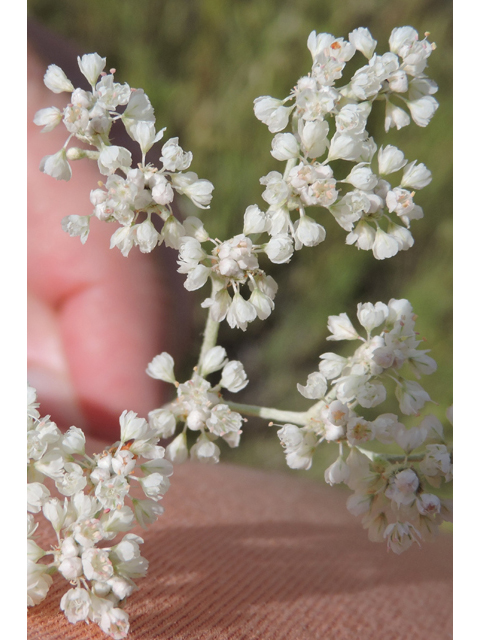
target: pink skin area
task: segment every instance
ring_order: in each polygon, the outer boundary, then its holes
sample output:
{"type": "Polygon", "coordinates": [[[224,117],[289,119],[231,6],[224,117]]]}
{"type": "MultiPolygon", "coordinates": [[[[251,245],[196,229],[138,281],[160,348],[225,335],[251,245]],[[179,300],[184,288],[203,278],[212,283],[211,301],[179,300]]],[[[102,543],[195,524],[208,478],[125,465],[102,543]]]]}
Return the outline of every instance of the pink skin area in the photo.
{"type": "Polygon", "coordinates": [[[118,417],[124,409],[133,410],[143,416],[160,405],[165,388],[145,374],[146,365],[155,355],[169,348],[165,343],[169,319],[168,304],[168,277],[163,276],[157,260],[134,249],[126,259],[118,249],[109,250],[110,237],[119,225],[92,220],[91,233],[85,245],[77,238],[70,238],[61,228],[62,217],[72,214],[85,215],[93,211],[88,196],[102,178],[94,161],[83,160],[72,163],[73,177],[69,182],[57,181],[38,170],[43,155],[55,153],[65,144],[68,134],[62,124],[45,135],[33,122],[35,111],[48,106],[66,107],[69,94],[52,94],[43,84],[44,65],[33,55],[29,55],[28,151],[28,382],[37,389],[42,415],[49,414],[63,429],[74,424],[100,437],[117,438],[119,433],[118,417]]]}

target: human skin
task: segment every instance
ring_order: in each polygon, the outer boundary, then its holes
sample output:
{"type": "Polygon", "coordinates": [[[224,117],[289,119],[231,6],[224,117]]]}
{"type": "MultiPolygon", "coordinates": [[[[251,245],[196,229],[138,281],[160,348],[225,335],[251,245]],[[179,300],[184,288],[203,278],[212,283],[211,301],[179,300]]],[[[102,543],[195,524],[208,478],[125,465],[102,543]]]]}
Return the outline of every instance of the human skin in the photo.
{"type": "Polygon", "coordinates": [[[43,415],[48,414],[64,429],[73,424],[99,437],[117,439],[119,431],[118,419],[123,410],[132,410],[144,417],[162,401],[163,385],[144,374],[147,364],[156,354],[168,349],[169,333],[175,324],[170,316],[169,273],[162,266],[158,250],[149,256],[133,250],[127,260],[117,249],[109,250],[110,237],[117,227],[92,219],[90,238],[83,246],[78,238],[71,238],[61,228],[61,219],[68,214],[87,215],[93,210],[88,196],[102,177],[95,162],[83,160],[72,163],[73,176],[69,182],[57,181],[39,171],[40,158],[60,150],[69,134],[62,124],[46,135],[32,122],[37,109],[50,106],[66,107],[68,94],[53,94],[42,84],[46,65],[33,53],[29,51],[28,95],[28,380],[36,388],[43,415]]]}

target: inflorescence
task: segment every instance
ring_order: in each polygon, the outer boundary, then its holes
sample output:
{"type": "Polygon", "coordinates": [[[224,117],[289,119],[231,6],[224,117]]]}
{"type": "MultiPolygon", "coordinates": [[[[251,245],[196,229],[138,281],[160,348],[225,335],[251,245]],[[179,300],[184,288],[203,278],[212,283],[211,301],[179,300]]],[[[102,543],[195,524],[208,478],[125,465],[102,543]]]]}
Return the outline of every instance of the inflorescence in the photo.
{"type": "Polygon", "coordinates": [[[200,356],[190,380],[180,384],[175,378],[173,358],[165,352],[155,357],[146,370],[149,376],[175,385],[177,399],[149,413],[148,422],[125,410],[120,418],[120,441],[92,458],[85,453],[85,436],[76,426],[63,435],[49,417],[40,418],[34,390],[29,387],[28,442],[29,606],[45,599],[54,573],[60,573],[71,585],[59,604],[70,622],[93,621],[114,638],[126,637],[129,617],[121,607],[149,566],[139,552],[142,539],[128,531],[137,523],[146,528],[164,511],[158,502],[168,488],[173,465],[190,457],[205,463],[219,462],[219,438],[233,448],[239,445],[245,414],[274,420],[290,468],[309,469],[318,446],[338,446],[338,458],[324,473],[328,484],[344,483],[353,490],[346,507],[361,518],[371,540],[385,542],[395,554],[435,535],[440,523],[451,518],[451,504],[433,492],[452,478],[452,453],[444,439],[442,424],[433,414],[421,415],[430,398],[417,380],[437,369],[414,329],[416,317],[408,300],[358,304],[357,319],[362,328],[359,333],[345,313],[328,318],[329,340],[361,341],[350,358],[325,352],[318,367],[297,390],[314,404],[304,413],[237,404],[223,397],[224,391],[238,393],[249,383],[241,362],[228,359],[224,348],[216,344],[219,322],[244,330],[257,318],[264,320],[272,313],[278,285],[268,273],[268,263],[289,263],[295,251],[318,245],[327,237],[320,218],[327,210],[347,233],[346,243],[371,252],[380,261],[412,247],[411,221],[423,218],[423,209],[414,203],[414,192],[429,185],[432,175],[423,163],[407,160],[401,150],[389,143],[379,148],[366,129],[374,102],[385,103],[385,132],[411,124],[426,127],[438,107],[435,84],[424,72],[435,46],[409,26],[392,30],[388,53],[375,53],[377,43],[366,28],[354,29],[347,40],[313,31],[306,42],[312,56],[312,68],[283,100],[264,95],[254,101],[254,114],[273,134],[271,156],[285,164],[283,172],[271,171],[260,179],[266,210],[253,203],[244,211],[242,232],[225,241],[211,236],[198,216],[178,217],[172,205],[176,195],[186,196],[198,209],[210,209],[213,185],[190,170],[193,158],[175,136],[163,142],[157,167],[145,158],[164,137],[165,127],[157,131],[153,107],[144,91],[115,81],[113,69],[105,73],[106,59],[93,52],[77,59],[91,90],[75,88],[58,65],[49,65],[43,81],[52,92],[72,94],[64,111],[54,107],[39,110],[33,120],[47,132],[63,122],[69,134],[62,150],[41,160],[40,170],[59,180],[71,179],[71,161],[86,158],[96,161],[103,180],[89,193],[94,212],[84,216],[70,215],[62,220],[62,229],[86,243],[93,218],[117,225],[109,243],[126,257],[134,247],[147,254],[162,243],[178,252],[178,271],[186,276],[184,287],[191,292],[210,282],[211,292],[201,305],[209,312],[200,356]],[[142,161],[133,168],[131,151],[111,143],[111,128],[120,122],[140,148],[142,161]],[[35,515],[42,513],[52,526],[58,542],[48,552],[34,542],[35,515]],[[395,396],[400,414],[416,417],[418,424],[407,428],[396,413],[371,414],[388,396],[395,396]],[[358,51],[369,61],[344,82],[343,69],[358,51]],[[380,447],[394,443],[403,453],[397,456],[378,452],[380,447]],[[187,450],[187,431],[197,432],[197,441],[187,450]],[[74,137],[90,149],[68,146],[74,137]],[[166,449],[157,444],[162,437],[171,439],[166,449]],[[63,498],[52,497],[49,482],[63,498]],[[119,533],[126,533],[120,542],[110,543],[119,533]]]}

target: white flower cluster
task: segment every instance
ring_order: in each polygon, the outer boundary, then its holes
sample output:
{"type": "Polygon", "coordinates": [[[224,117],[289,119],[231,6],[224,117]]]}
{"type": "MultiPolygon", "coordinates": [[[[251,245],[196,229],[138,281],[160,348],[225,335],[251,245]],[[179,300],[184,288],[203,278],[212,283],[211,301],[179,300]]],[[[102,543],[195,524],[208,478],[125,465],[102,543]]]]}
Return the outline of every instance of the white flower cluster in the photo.
{"type": "Polygon", "coordinates": [[[238,361],[227,359],[225,349],[219,345],[207,350],[200,367],[195,367],[191,380],[181,384],[176,381],[174,373],[174,359],[166,352],[155,357],[147,368],[147,373],[153,378],[162,380],[175,385],[177,389],[177,398],[172,402],[149,413],[149,421],[153,430],[163,438],[169,438],[175,435],[177,423],[184,423],[183,429],[166,448],[166,457],[174,463],[183,463],[188,457],[189,453],[187,445],[187,429],[199,434],[195,444],[190,448],[190,457],[204,463],[219,463],[220,449],[215,442],[220,436],[230,447],[238,447],[240,439],[242,425],[245,419],[238,413],[230,409],[223,399],[220,391],[222,388],[234,393],[239,392],[249,383],[242,364],[238,361]],[[222,371],[220,380],[214,387],[205,378],[211,374],[222,371]]]}
{"type": "Polygon", "coordinates": [[[374,101],[384,101],[386,105],[385,131],[394,126],[398,129],[410,124],[410,116],[394,101],[401,101],[406,104],[415,123],[425,128],[439,105],[432,95],[438,90],[436,84],[424,74],[428,58],[434,48],[426,39],[419,41],[417,32],[410,26],[393,29],[389,42],[391,51],[381,55],[374,53],[377,44],[366,27],[351,32],[347,42],[330,34],[311,32],[307,44],[314,60],[311,72],[299,80],[291,95],[283,100],[262,96],[254,101],[254,114],[275,134],[271,152],[274,158],[287,163],[283,175],[274,170],[259,180],[266,188],[262,196],[269,206],[267,213],[256,216],[255,233],[268,232],[272,239],[264,246],[267,255],[275,254],[279,245],[291,256],[293,249],[317,245],[325,239],[325,228],[305,214],[305,207],[315,206],[327,209],[342,228],[349,232],[346,242],[365,250],[372,250],[375,258],[384,259],[413,246],[413,238],[409,230],[410,221],[424,217],[422,209],[413,202],[415,191],[429,185],[432,173],[422,164],[408,163],[402,151],[390,145],[377,151],[377,145],[367,131],[367,122],[374,101]],[[354,55],[359,50],[370,62],[355,72],[349,83],[341,87],[335,87],[335,81],[340,79],[345,65],[354,55]],[[338,160],[353,162],[354,166],[346,177],[335,177],[331,164],[338,160]],[[399,186],[393,186],[384,178],[401,170],[403,174],[399,186]],[[279,133],[287,127],[291,118],[292,133],[279,133]],[[295,223],[291,215],[295,210],[300,213],[295,223]],[[376,155],[377,174],[371,169],[376,155]]]}
{"type": "Polygon", "coordinates": [[[384,413],[371,420],[365,419],[359,411],[376,407],[387,399],[387,386],[393,384],[400,411],[404,415],[418,417],[430,397],[418,382],[404,377],[405,368],[418,378],[436,371],[436,363],[425,351],[417,349],[421,342],[415,332],[415,317],[408,300],[391,300],[388,304],[358,304],[357,319],[366,332],[366,338],[361,337],[345,313],[329,317],[328,326],[331,333],[327,340],[358,340],[362,343],[351,357],[346,358],[332,353],[322,354],[319,370],[309,375],[306,385],[297,385],[299,392],[308,399],[317,401],[307,413],[308,419],[303,427],[285,423],[278,433],[289,467],[296,469],[310,469],[315,450],[324,441],[338,443],[340,451],[337,460],[325,471],[325,479],[329,484],[345,483],[355,492],[346,505],[353,514],[363,516],[363,523],[373,541],[387,540],[388,547],[397,554],[406,549],[415,541],[431,539],[438,529],[439,524],[450,517],[450,504],[430,492],[428,485],[438,488],[442,481],[449,482],[452,478],[451,454],[444,442],[442,423],[434,415],[426,415],[417,425],[407,429],[394,413],[384,413]],[[400,456],[377,455],[362,447],[375,441],[385,445],[396,443],[405,453],[400,456]],[[351,450],[345,460],[343,450],[345,445],[351,450]],[[425,445],[423,452],[412,453],[425,445]]]}
{"type": "MultiPolygon", "coordinates": [[[[171,206],[175,192],[186,195],[198,208],[208,208],[212,198],[213,185],[188,169],[192,161],[192,153],[183,151],[176,138],[169,139],[162,147],[160,160],[163,164],[161,169],[145,162],[145,156],[163,136],[165,128],[156,132],[154,111],[146,94],[140,89],[131,89],[128,85],[114,82],[114,69],[108,74],[104,71],[106,59],[93,52],[78,58],[79,67],[91,86],[91,91],[75,88],[58,66],[50,64],[44,78],[45,85],[54,93],[71,92],[71,101],[63,111],[55,107],[41,109],[35,116],[34,122],[49,132],[62,121],[70,134],[63,148],[55,154],[43,158],[39,169],[58,180],[69,180],[72,172],[68,161],[87,157],[97,160],[99,172],[107,177],[106,182],[91,192],[90,198],[94,208],[92,215],[102,221],[117,222],[121,225],[111,238],[111,248],[118,247],[126,257],[134,245],[147,254],[164,241],[167,246],[178,248],[178,238],[186,233],[181,223],[174,217],[171,206]],[[111,144],[109,135],[113,122],[121,120],[131,138],[139,144],[143,159],[137,168],[132,168],[132,155],[126,148],[111,144]],[[72,137],[94,147],[97,151],[87,151],[77,148],[66,149],[72,137]],[[152,215],[164,222],[161,232],[157,231],[152,221],[152,215]]],[[[63,229],[72,236],[79,236],[83,244],[88,238],[91,216],[69,215],[62,220],[63,229]]]]}
{"type": "Polygon", "coordinates": [[[72,586],[61,599],[60,606],[71,623],[82,621],[97,623],[104,632],[117,639],[126,637],[129,627],[128,616],[122,607],[125,600],[137,587],[134,580],[147,574],[148,561],[140,555],[139,545],[144,541],[138,536],[128,532],[117,544],[105,546],[120,533],[129,531],[137,523],[146,529],[164,510],[158,503],[169,487],[169,477],[173,470],[172,464],[164,458],[164,449],[156,444],[160,436],[155,429],[133,412],[124,412],[120,418],[121,440],[109,449],[91,457],[85,454],[85,436],[79,428],[71,427],[64,435],[48,416],[40,417],[35,390],[28,386],[27,434],[28,452],[28,476],[27,499],[28,521],[28,606],[33,606],[44,600],[52,583],[52,574],[60,573],[72,586]],[[34,515],[41,512],[56,533],[56,544],[50,552],[42,549],[33,538],[37,525],[34,515]],[[54,484],[63,500],[53,496],[47,485],[54,484]]]}
{"type": "Polygon", "coordinates": [[[180,240],[179,272],[188,274],[184,286],[189,290],[195,290],[204,285],[210,277],[212,284],[212,295],[201,304],[205,308],[209,308],[212,319],[217,322],[226,319],[230,327],[246,330],[248,324],[257,318],[266,319],[271,313],[274,307],[274,300],[278,287],[273,278],[260,269],[257,256],[260,247],[253,244],[251,239],[245,234],[240,234],[225,242],[212,240],[214,247],[209,256],[201,247],[203,228],[197,227],[196,237],[185,237],[180,240]],[[241,285],[247,283],[251,292],[247,301],[240,292],[241,285]],[[233,289],[233,298],[229,292],[229,288],[233,289]]]}

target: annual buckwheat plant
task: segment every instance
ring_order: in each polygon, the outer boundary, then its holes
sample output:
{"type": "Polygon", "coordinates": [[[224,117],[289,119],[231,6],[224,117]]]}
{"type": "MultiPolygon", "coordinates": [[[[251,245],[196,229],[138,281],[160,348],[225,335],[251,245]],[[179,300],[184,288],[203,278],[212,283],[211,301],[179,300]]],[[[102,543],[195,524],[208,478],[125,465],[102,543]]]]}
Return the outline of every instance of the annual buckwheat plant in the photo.
{"type": "Polygon", "coordinates": [[[210,285],[201,307],[208,310],[201,352],[189,380],[177,382],[173,358],[166,352],[157,355],[147,367],[147,375],[174,385],[177,398],[162,407],[152,409],[147,420],[125,410],[120,417],[120,440],[92,458],[85,453],[85,434],[73,426],[64,435],[48,417],[40,417],[34,389],[28,389],[28,547],[29,569],[28,605],[36,605],[45,598],[56,572],[69,583],[59,605],[71,623],[94,621],[113,638],[126,637],[129,619],[123,605],[147,570],[148,561],[140,555],[141,538],[129,532],[136,523],[146,528],[164,511],[158,502],[168,488],[173,465],[192,458],[204,463],[219,463],[222,440],[230,447],[239,446],[245,415],[259,416],[276,425],[288,467],[308,470],[317,447],[336,447],[339,457],[324,473],[329,485],[344,483],[353,491],[347,501],[348,511],[360,517],[371,541],[384,542],[395,554],[434,537],[441,523],[451,518],[451,504],[435,492],[452,479],[452,452],[445,440],[441,421],[427,411],[432,400],[420,381],[437,369],[415,330],[416,315],[407,299],[358,304],[356,324],[344,313],[327,319],[331,341],[352,340],[357,348],[348,356],[324,352],[317,369],[298,390],[312,405],[304,413],[242,404],[224,398],[224,391],[238,393],[249,383],[242,362],[231,360],[216,338],[221,321],[244,332],[255,319],[266,320],[274,310],[277,287],[267,265],[291,262],[294,252],[325,242],[324,216],[330,214],[346,232],[346,243],[371,252],[376,260],[384,260],[413,247],[411,223],[424,217],[422,209],[414,203],[415,192],[431,183],[431,173],[423,163],[407,159],[401,149],[383,140],[380,148],[367,130],[371,109],[384,108],[386,133],[412,124],[425,128],[438,107],[435,82],[426,75],[427,60],[436,47],[408,26],[392,30],[387,53],[376,53],[377,44],[367,28],[357,28],[345,39],[313,31],[307,41],[313,65],[284,99],[262,96],[254,100],[254,114],[274,134],[271,155],[284,166],[261,177],[264,205],[248,205],[238,234],[222,241],[208,233],[208,216],[179,218],[171,203],[180,196],[188,198],[200,210],[210,209],[214,185],[191,170],[193,153],[182,148],[177,137],[167,138],[164,128],[158,129],[151,103],[144,91],[116,81],[113,70],[106,72],[106,59],[95,53],[83,55],[77,62],[91,89],[75,88],[59,66],[49,65],[43,81],[52,92],[71,94],[66,109],[44,108],[34,118],[46,133],[62,123],[67,130],[64,148],[42,160],[40,170],[59,180],[70,180],[73,160],[86,159],[96,162],[102,178],[90,194],[92,212],[86,216],[70,215],[62,220],[63,230],[85,243],[98,221],[113,225],[110,246],[127,257],[133,249],[147,254],[163,243],[178,253],[178,271],[185,276],[184,286],[189,292],[210,285]],[[121,124],[140,148],[142,161],[135,167],[128,149],[112,144],[112,128],[121,124]],[[33,540],[41,513],[56,534],[56,544],[46,551],[33,540]],[[350,78],[343,78],[344,66],[358,53],[367,60],[350,78]],[[396,413],[381,412],[381,404],[397,405],[396,413]],[[195,432],[196,442],[188,450],[187,431],[195,432]],[[394,444],[401,453],[388,454],[384,446],[394,444]],[[158,158],[158,166],[146,161],[146,153],[158,158]],[[158,444],[159,439],[170,439],[165,449],[158,444]],[[70,145],[75,138],[84,144],[81,148],[70,145]]]}

